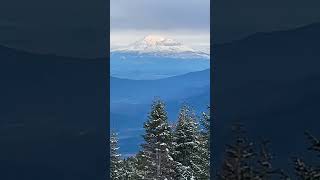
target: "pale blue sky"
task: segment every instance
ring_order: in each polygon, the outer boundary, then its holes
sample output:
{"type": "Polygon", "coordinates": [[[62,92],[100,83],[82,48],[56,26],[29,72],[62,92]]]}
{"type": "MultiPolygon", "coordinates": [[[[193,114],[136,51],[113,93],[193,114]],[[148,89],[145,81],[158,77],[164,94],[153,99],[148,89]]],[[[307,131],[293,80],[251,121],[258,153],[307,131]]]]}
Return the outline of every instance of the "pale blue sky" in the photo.
{"type": "Polygon", "coordinates": [[[192,46],[208,46],[210,41],[210,0],[111,0],[111,45],[112,47],[124,45],[139,39],[148,34],[157,34],[172,37],[192,46]]]}

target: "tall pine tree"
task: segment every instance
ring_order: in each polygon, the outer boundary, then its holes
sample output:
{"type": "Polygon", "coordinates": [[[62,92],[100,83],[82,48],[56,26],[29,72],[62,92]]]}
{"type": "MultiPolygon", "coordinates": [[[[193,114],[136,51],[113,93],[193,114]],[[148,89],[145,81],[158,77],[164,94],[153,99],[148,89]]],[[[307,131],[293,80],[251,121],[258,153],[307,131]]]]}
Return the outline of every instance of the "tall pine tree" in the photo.
{"type": "Polygon", "coordinates": [[[122,179],[123,171],[123,161],[121,160],[121,156],[118,152],[119,148],[118,143],[118,138],[116,133],[112,132],[110,138],[110,176],[112,180],[118,180],[122,179]]]}
{"type": "Polygon", "coordinates": [[[175,130],[174,139],[174,159],[178,164],[179,175],[179,179],[187,179],[185,180],[194,179],[200,179],[204,169],[202,169],[203,160],[201,156],[201,138],[197,122],[196,117],[190,110],[187,106],[183,106],[180,111],[177,126],[175,130]]]}
{"type": "Polygon", "coordinates": [[[124,174],[123,176],[125,180],[135,180],[142,179],[140,180],[147,179],[145,170],[147,166],[145,159],[145,157],[142,152],[143,151],[140,151],[134,156],[127,158],[124,163],[124,174]]]}
{"type": "Polygon", "coordinates": [[[250,142],[246,136],[241,124],[236,124],[234,128],[235,137],[235,141],[233,145],[227,145],[226,155],[220,175],[220,179],[225,180],[261,180],[282,179],[289,180],[288,176],[280,169],[274,169],[272,166],[272,156],[268,148],[269,141],[263,141],[259,149],[259,153],[256,153],[257,149],[254,147],[252,142],[250,142]]]}
{"type": "Polygon", "coordinates": [[[165,179],[170,180],[175,178],[174,162],[171,155],[172,141],[172,133],[170,125],[169,127],[168,119],[164,104],[161,100],[157,100],[153,103],[152,108],[147,121],[144,125],[145,130],[145,134],[143,137],[145,142],[142,146],[142,151],[144,163],[146,163],[145,170],[145,178],[148,179],[164,180],[165,179]]]}
{"type": "Polygon", "coordinates": [[[208,107],[208,109],[207,113],[203,112],[202,115],[200,122],[202,126],[201,135],[201,145],[200,154],[202,158],[203,161],[201,165],[202,169],[203,169],[201,175],[201,179],[210,179],[210,133],[211,135],[210,128],[210,123],[211,119],[210,112],[210,107],[208,107]]]}
{"type": "Polygon", "coordinates": [[[235,141],[233,145],[227,145],[226,154],[223,165],[222,170],[219,176],[221,180],[249,180],[254,179],[255,176],[252,164],[254,156],[254,152],[253,145],[244,135],[244,131],[241,124],[237,124],[234,126],[235,140],[235,141]]]}
{"type": "MultiPolygon", "coordinates": [[[[320,178],[320,166],[319,164],[313,165],[307,165],[302,159],[298,158],[294,160],[295,170],[295,172],[299,179],[306,180],[319,180],[320,178]]],[[[310,133],[306,132],[306,136],[307,136],[311,143],[311,146],[308,148],[309,150],[319,154],[320,152],[320,140],[312,135],[310,133]]]]}
{"type": "Polygon", "coordinates": [[[140,178],[139,175],[137,167],[138,167],[137,162],[137,157],[135,156],[131,156],[133,157],[128,157],[128,158],[124,160],[123,165],[123,173],[122,177],[124,177],[121,179],[130,180],[142,179],[144,178],[140,178]]]}

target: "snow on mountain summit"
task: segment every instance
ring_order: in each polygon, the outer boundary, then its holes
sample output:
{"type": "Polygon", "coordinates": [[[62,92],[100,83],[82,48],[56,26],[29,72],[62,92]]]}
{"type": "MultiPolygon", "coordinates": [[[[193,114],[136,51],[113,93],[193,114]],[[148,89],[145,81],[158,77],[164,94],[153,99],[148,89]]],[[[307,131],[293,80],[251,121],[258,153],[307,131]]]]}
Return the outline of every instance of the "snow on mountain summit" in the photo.
{"type": "Polygon", "coordinates": [[[189,47],[182,44],[182,43],[170,38],[168,38],[156,35],[148,35],[142,39],[133,43],[126,47],[113,50],[112,53],[116,52],[125,53],[136,53],[141,55],[142,54],[150,54],[160,56],[179,57],[186,58],[190,57],[191,58],[197,57],[202,58],[209,58],[208,54],[201,51],[195,50],[189,47]]]}
{"type": "MultiPolygon", "coordinates": [[[[146,36],[141,42],[140,40],[140,44],[144,44],[149,46],[153,46],[158,44],[166,40],[164,37],[155,35],[148,35],[150,36],[146,36]]],[[[136,43],[139,44],[139,41],[136,43]]]]}

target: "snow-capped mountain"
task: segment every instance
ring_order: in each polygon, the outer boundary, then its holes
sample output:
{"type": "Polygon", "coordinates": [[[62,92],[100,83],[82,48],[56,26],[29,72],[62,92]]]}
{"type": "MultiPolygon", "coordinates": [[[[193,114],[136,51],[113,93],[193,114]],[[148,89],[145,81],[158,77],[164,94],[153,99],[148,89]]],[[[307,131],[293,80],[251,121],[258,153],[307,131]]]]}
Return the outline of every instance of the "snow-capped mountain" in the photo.
{"type": "Polygon", "coordinates": [[[142,39],[128,46],[123,48],[119,48],[111,51],[111,53],[125,53],[141,55],[148,55],[166,57],[186,58],[204,58],[209,59],[210,55],[204,52],[197,50],[191,48],[173,39],[160,36],[156,35],[148,35],[142,39]]]}
{"type": "Polygon", "coordinates": [[[160,79],[185,74],[191,72],[201,71],[210,68],[210,58],[209,54],[190,48],[175,40],[159,36],[150,35],[126,47],[117,49],[111,51],[110,61],[111,69],[111,76],[120,78],[140,80],[149,80],[160,79]]]}

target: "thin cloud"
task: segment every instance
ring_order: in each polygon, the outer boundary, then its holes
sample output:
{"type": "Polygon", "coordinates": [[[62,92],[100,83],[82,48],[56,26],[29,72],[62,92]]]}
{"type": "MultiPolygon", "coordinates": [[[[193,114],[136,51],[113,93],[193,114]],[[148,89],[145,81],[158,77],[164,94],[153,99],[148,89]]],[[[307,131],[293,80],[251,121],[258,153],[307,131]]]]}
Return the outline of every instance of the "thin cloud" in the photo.
{"type": "Polygon", "coordinates": [[[185,40],[189,45],[192,40],[195,44],[208,44],[210,31],[210,0],[190,0],[186,1],[182,0],[136,0],[135,1],[129,0],[111,0],[111,46],[114,47],[128,44],[149,34],[159,34],[167,36],[172,36],[180,38],[185,37],[184,42],[185,40]]]}
{"type": "Polygon", "coordinates": [[[210,0],[174,0],[176,1],[168,0],[134,0],[136,1],[128,0],[111,0],[111,29],[121,29],[125,28],[134,29],[155,29],[162,30],[179,28],[194,29],[205,29],[209,28],[210,24],[210,0]]]}

